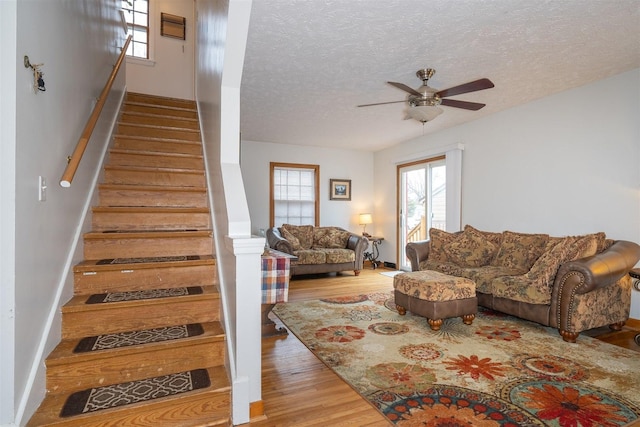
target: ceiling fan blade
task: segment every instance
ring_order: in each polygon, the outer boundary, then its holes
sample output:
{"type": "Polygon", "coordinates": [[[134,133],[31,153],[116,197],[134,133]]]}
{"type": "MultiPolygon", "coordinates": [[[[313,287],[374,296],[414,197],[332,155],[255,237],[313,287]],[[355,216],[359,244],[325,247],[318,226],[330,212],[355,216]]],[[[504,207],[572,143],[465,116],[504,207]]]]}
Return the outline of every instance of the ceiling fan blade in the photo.
{"type": "Polygon", "coordinates": [[[484,78],[456,86],[436,92],[441,98],[472,92],[486,89],[493,88],[494,84],[487,78],[484,78]]]}
{"type": "Polygon", "coordinates": [[[369,104],[357,105],[357,107],[364,107],[380,105],[390,104],[399,103],[403,103],[407,101],[403,100],[401,101],[396,101],[377,103],[369,104]]]}
{"type": "Polygon", "coordinates": [[[415,96],[422,97],[421,93],[406,85],[401,83],[395,82],[387,82],[387,83],[408,93],[415,96]]]}
{"type": "Polygon", "coordinates": [[[459,108],[476,111],[484,107],[486,104],[472,102],[462,101],[456,100],[444,99],[441,101],[441,105],[452,107],[459,108]]]}

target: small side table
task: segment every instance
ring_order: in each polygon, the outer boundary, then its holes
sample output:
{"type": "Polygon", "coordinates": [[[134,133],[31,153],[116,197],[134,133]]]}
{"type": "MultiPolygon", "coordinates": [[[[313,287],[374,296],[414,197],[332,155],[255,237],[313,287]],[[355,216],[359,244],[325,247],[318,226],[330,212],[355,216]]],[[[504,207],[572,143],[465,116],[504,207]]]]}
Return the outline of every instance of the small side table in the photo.
{"type": "MultiPolygon", "coordinates": [[[[630,271],[629,274],[631,276],[633,283],[633,287],[638,291],[640,291],[640,268],[635,268],[630,271]]],[[[640,346],[640,333],[635,335],[634,340],[636,344],[640,346]]]]}
{"type": "Polygon", "coordinates": [[[383,237],[370,236],[366,236],[369,240],[372,247],[372,252],[364,252],[364,259],[370,261],[373,269],[376,269],[380,263],[378,260],[379,254],[379,250],[378,245],[381,244],[384,239],[383,237]]]}

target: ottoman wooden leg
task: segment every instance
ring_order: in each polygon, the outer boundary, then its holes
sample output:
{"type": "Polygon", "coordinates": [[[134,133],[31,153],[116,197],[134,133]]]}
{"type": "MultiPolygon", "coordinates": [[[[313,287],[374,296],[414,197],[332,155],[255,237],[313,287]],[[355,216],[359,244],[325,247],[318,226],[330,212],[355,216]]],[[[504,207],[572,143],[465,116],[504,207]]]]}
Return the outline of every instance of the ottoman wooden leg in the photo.
{"type": "Polygon", "coordinates": [[[443,322],[443,320],[441,319],[427,319],[430,326],[432,330],[437,331],[439,331],[443,322]]]}
{"type": "Polygon", "coordinates": [[[471,325],[475,317],[475,315],[473,314],[462,315],[463,323],[467,325],[471,325]]]}
{"type": "Polygon", "coordinates": [[[401,315],[405,315],[406,313],[406,308],[403,307],[399,305],[396,305],[396,308],[399,314],[401,315]]]}

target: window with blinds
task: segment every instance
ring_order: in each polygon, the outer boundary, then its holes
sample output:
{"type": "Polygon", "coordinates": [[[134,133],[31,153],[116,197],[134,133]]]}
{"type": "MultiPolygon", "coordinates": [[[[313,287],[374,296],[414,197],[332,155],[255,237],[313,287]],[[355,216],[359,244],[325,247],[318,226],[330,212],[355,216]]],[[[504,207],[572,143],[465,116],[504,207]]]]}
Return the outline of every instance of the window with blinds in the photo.
{"type": "Polygon", "coordinates": [[[271,162],[271,213],[270,217],[271,226],[279,227],[283,224],[304,225],[319,225],[319,189],[318,185],[319,177],[319,165],[313,165],[275,163],[271,162]]]}

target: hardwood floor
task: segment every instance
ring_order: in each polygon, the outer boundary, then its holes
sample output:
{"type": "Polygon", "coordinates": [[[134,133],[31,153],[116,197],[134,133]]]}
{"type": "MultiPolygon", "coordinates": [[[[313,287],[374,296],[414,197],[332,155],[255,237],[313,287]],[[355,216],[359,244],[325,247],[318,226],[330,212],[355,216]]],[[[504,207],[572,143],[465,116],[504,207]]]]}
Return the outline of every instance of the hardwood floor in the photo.
{"type": "MultiPolygon", "coordinates": [[[[373,407],[318,359],[292,334],[262,339],[262,360],[263,364],[262,393],[265,417],[251,421],[248,425],[257,427],[304,426],[385,426],[392,425],[373,407]]],[[[336,276],[324,275],[295,277],[290,283],[289,301],[300,301],[325,297],[356,295],[362,293],[391,291],[393,279],[378,273],[392,270],[365,268],[358,277],[348,272],[336,276]]],[[[607,327],[589,331],[588,335],[593,336],[606,342],[640,352],[640,347],[633,341],[633,337],[640,331],[640,320],[632,320],[620,332],[612,332],[607,327]]],[[[281,324],[277,318],[271,315],[277,324],[281,324]]]]}

